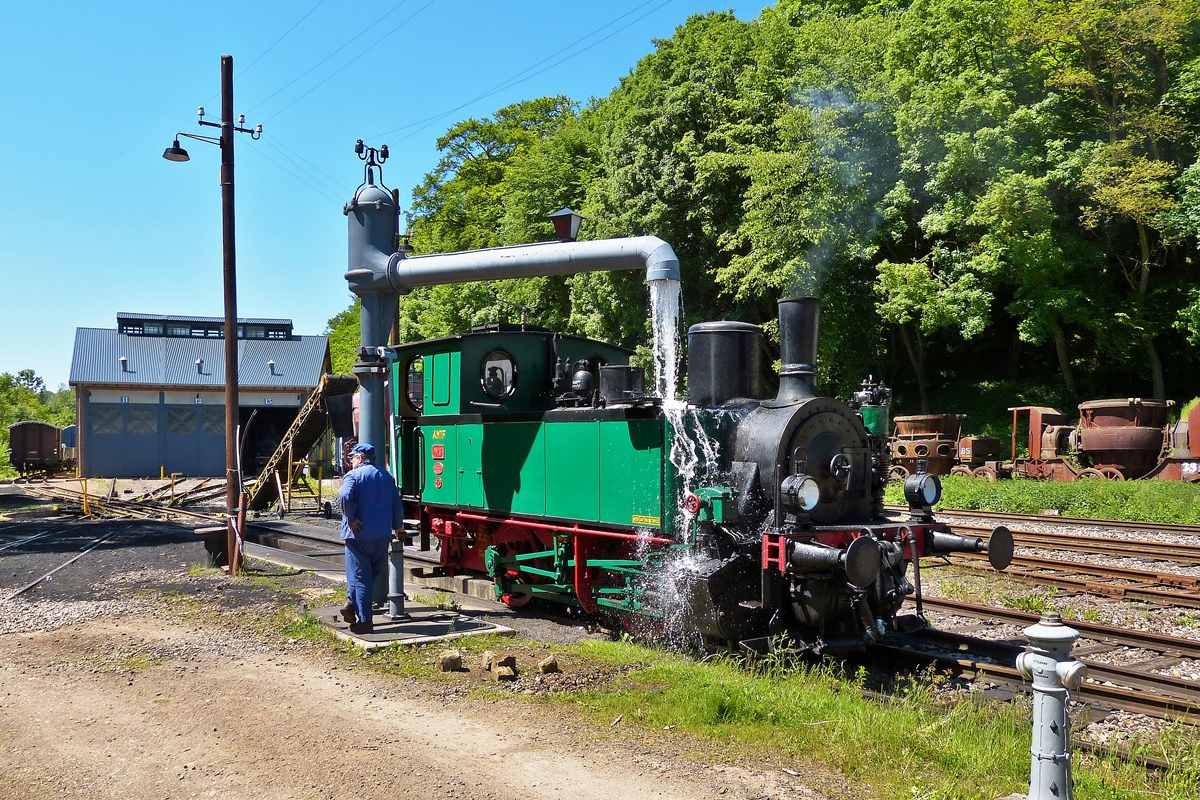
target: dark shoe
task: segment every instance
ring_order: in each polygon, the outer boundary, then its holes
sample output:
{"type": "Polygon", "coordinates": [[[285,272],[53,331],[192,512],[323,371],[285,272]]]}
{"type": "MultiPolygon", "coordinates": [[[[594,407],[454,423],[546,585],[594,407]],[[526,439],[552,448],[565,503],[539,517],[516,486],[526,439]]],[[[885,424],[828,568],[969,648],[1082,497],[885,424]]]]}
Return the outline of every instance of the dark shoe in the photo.
{"type": "Polygon", "coordinates": [[[356,623],[358,620],[354,603],[350,599],[340,608],[340,614],[345,622],[352,625],[356,623]]]}
{"type": "Polygon", "coordinates": [[[374,633],[373,624],[367,623],[356,622],[350,624],[349,627],[350,632],[357,635],[366,635],[374,633]]]}

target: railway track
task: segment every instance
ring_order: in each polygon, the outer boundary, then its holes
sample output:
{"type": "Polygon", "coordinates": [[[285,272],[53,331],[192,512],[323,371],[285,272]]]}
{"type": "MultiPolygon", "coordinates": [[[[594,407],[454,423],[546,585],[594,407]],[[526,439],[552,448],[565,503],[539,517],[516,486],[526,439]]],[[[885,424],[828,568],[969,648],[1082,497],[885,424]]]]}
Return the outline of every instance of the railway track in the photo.
{"type": "MultiPolygon", "coordinates": [[[[1024,582],[1052,586],[1072,592],[1092,594],[1109,598],[1137,600],[1161,605],[1200,608],[1200,577],[1180,574],[1170,569],[1144,569],[1035,555],[1016,554],[1006,574],[1024,582]]],[[[1200,564],[1200,543],[1182,543],[1024,530],[1012,530],[1015,546],[1019,548],[1078,553],[1186,566],[1200,564]]],[[[989,526],[952,523],[951,530],[964,535],[982,535],[993,529],[989,526]]],[[[981,559],[968,555],[948,559],[953,563],[979,570],[990,569],[981,559]]]]}
{"type": "MultiPolygon", "coordinates": [[[[1081,562],[1031,556],[1015,555],[1005,574],[1022,582],[1054,587],[1075,593],[1085,593],[1108,598],[1139,601],[1170,607],[1200,608],[1200,578],[1167,572],[1157,572],[1106,565],[1093,565],[1081,562]]],[[[949,558],[950,563],[980,571],[993,571],[985,558],[969,554],[949,558]]]]}
{"type": "MultiPolygon", "coordinates": [[[[1180,639],[1150,632],[1119,628],[1069,619],[1067,623],[1081,633],[1081,639],[1074,649],[1073,656],[1089,667],[1089,677],[1079,693],[1079,699],[1102,708],[1121,709],[1160,718],[1196,718],[1200,713],[1200,681],[1176,677],[1162,671],[1187,660],[1200,658],[1200,641],[1180,639]],[[1102,661],[1096,657],[1120,647],[1136,648],[1152,655],[1134,664],[1115,664],[1102,661]]],[[[980,640],[972,636],[950,632],[938,632],[945,642],[969,652],[986,654],[986,660],[949,653],[937,656],[938,661],[959,669],[1009,681],[1019,678],[1013,665],[1021,647],[1011,643],[1000,642],[974,650],[980,640]]],[[[974,619],[999,621],[1026,626],[1038,622],[1039,615],[1008,609],[980,606],[942,598],[924,598],[925,608],[974,619]]]]}
{"type": "Polygon", "coordinates": [[[88,494],[85,499],[84,491],[59,484],[26,484],[18,484],[22,492],[39,498],[77,506],[80,513],[109,518],[125,518],[162,520],[174,517],[207,521],[219,520],[221,516],[215,513],[207,513],[171,506],[152,504],[143,504],[138,502],[88,494]]]}
{"type": "MultiPolygon", "coordinates": [[[[969,519],[973,518],[1018,524],[1058,525],[1075,527],[1104,528],[1108,529],[1178,534],[1200,538],[1200,526],[1195,525],[1090,519],[1083,518],[1065,517],[1055,515],[1039,515],[963,510],[943,508],[937,510],[939,515],[969,519]]],[[[908,515],[908,507],[889,505],[884,508],[893,515],[908,515]]]]}
{"type": "MultiPolygon", "coordinates": [[[[1193,718],[1200,714],[1200,683],[1154,672],[1151,668],[1109,664],[1076,655],[1077,659],[1088,666],[1088,680],[1076,694],[1076,699],[1105,711],[1117,709],[1159,718],[1193,718]]],[[[903,637],[881,647],[894,653],[914,653],[963,678],[984,680],[999,684],[1012,693],[1028,693],[1028,683],[1021,678],[1014,665],[1024,645],[982,640],[967,635],[946,631],[929,630],[903,637]]]]}
{"type": "MultiPolygon", "coordinates": [[[[1200,543],[1177,543],[1138,539],[1115,539],[1111,537],[1011,529],[1016,547],[1045,549],[1066,552],[1076,552],[1117,557],[1134,557],[1144,560],[1158,560],[1184,564],[1200,564],[1200,543]]],[[[983,536],[993,530],[992,526],[951,524],[951,529],[958,533],[983,536]]]]}

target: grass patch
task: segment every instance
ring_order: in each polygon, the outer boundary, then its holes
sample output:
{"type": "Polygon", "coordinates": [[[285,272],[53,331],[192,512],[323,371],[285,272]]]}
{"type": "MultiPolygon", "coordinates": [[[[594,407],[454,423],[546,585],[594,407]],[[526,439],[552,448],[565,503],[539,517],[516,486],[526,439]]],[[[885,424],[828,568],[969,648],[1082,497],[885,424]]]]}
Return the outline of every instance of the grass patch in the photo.
{"type": "MultiPolygon", "coordinates": [[[[645,665],[604,690],[562,697],[603,726],[618,718],[654,729],[674,728],[702,738],[763,753],[776,753],[803,761],[815,759],[833,766],[852,779],[867,782],[880,798],[928,798],[932,800],[986,800],[1024,789],[1028,781],[1030,732],[1028,704],[1002,704],[970,697],[948,709],[934,706],[928,680],[912,680],[886,703],[862,698],[861,679],[826,663],[789,669],[775,664],[754,672],[728,660],[701,663],[620,643],[585,642],[573,649],[609,661],[635,661],[645,665]]],[[[1195,766],[1176,776],[1156,777],[1118,760],[1101,758],[1079,765],[1075,771],[1077,798],[1133,798],[1149,792],[1172,798],[1194,798],[1198,784],[1195,766]]],[[[1197,763],[1200,745],[1195,733],[1181,728],[1172,744],[1182,765],[1197,763]]]]}
{"type": "Polygon", "coordinates": [[[293,593],[297,591],[291,584],[291,579],[304,574],[303,571],[276,565],[261,560],[246,558],[239,573],[238,579],[250,585],[277,591],[293,593]]]}
{"type": "Polygon", "coordinates": [[[1002,596],[1001,601],[1005,607],[1031,613],[1040,614],[1057,609],[1054,603],[1056,592],[1056,587],[1047,587],[1049,588],[1035,590],[1019,596],[1002,596]]]}
{"type": "Polygon", "coordinates": [[[167,658],[155,654],[145,653],[136,653],[125,658],[119,663],[118,667],[123,670],[131,672],[135,672],[147,669],[151,667],[167,663],[167,658]]]}
{"type": "Polygon", "coordinates": [[[303,639],[316,642],[332,642],[336,639],[331,629],[307,612],[301,615],[296,615],[294,611],[289,614],[286,610],[281,610],[281,614],[277,614],[280,633],[288,638],[303,639]]]}
{"type": "MultiPolygon", "coordinates": [[[[1200,485],[1168,481],[1122,481],[1086,480],[1069,483],[1020,479],[1003,480],[992,483],[976,478],[957,476],[942,476],[943,496],[937,508],[947,510],[955,509],[1013,513],[1038,514],[1045,510],[1057,510],[1062,516],[1105,520],[1200,524],[1200,485]]],[[[904,505],[902,485],[893,481],[887,488],[885,499],[888,503],[904,505]]]]}
{"type": "Polygon", "coordinates": [[[417,592],[414,597],[414,602],[441,610],[446,611],[457,611],[461,610],[461,605],[454,595],[443,591],[435,591],[431,592],[417,592]]]}
{"type": "Polygon", "coordinates": [[[134,673],[167,663],[170,659],[154,652],[133,650],[122,651],[110,652],[88,656],[81,659],[81,664],[105,671],[120,673],[134,673]]]}

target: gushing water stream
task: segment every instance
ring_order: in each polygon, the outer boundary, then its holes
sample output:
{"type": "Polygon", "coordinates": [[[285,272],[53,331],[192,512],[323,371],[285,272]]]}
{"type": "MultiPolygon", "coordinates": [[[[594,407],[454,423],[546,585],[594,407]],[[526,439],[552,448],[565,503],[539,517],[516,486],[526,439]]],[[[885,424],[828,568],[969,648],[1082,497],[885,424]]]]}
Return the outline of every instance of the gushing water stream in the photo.
{"type": "Polygon", "coordinates": [[[717,446],[704,429],[697,414],[688,410],[686,401],[677,399],[680,343],[679,326],[681,303],[680,283],[676,280],[650,280],[654,362],[656,387],[669,423],[669,460],[682,480],[679,490],[671,502],[672,526],[682,541],[689,537],[693,515],[683,506],[686,493],[695,488],[697,480],[714,472],[717,466],[717,446]]]}

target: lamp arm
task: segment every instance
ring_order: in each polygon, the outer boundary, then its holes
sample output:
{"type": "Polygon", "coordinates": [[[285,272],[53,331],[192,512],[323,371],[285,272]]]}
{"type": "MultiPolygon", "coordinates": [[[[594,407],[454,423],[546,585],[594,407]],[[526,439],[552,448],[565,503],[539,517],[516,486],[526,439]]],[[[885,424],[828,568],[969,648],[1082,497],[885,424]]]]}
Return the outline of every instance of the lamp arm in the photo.
{"type": "Polygon", "coordinates": [[[219,145],[220,141],[219,137],[213,137],[196,135],[183,132],[179,132],[175,135],[178,137],[185,137],[191,139],[197,140],[212,144],[219,145]]]}

